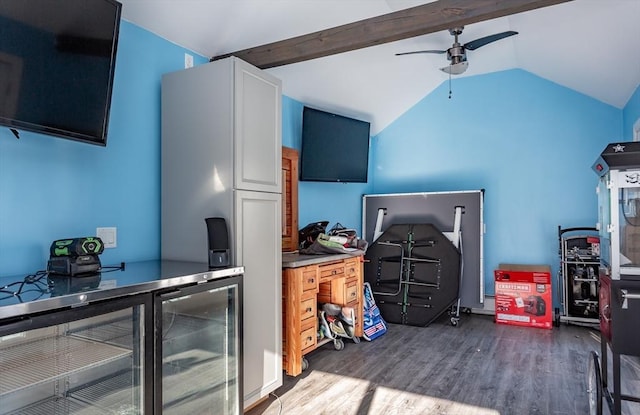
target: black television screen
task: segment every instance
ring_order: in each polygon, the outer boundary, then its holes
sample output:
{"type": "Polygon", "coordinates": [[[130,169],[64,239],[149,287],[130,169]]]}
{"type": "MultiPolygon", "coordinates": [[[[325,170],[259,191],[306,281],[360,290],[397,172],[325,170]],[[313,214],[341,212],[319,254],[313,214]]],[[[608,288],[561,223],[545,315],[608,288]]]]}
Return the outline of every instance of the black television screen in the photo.
{"type": "Polygon", "coordinates": [[[121,10],[121,4],[114,0],[1,0],[0,5],[0,124],[15,130],[26,130],[104,146],[106,141],[121,10]]]}
{"type": "Polygon", "coordinates": [[[371,123],[307,107],[303,108],[302,138],[300,180],[305,181],[338,182],[367,183],[370,124],[371,123]]]}

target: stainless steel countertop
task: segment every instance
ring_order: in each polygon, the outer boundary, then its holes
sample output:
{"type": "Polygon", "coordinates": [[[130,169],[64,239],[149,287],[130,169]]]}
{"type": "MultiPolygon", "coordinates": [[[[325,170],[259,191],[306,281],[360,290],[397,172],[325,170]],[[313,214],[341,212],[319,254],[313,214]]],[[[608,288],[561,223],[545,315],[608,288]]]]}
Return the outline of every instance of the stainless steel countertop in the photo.
{"type": "MultiPolygon", "coordinates": [[[[192,284],[244,274],[244,267],[233,267],[210,270],[207,263],[156,260],[126,263],[124,270],[107,271],[91,276],[77,277],[44,276],[39,284],[28,284],[24,286],[20,295],[13,295],[0,290],[0,324],[4,319],[70,307],[82,306],[96,301],[159,290],[176,286],[192,284]]],[[[23,280],[25,276],[0,277],[0,289],[11,283],[23,280]]],[[[15,285],[4,290],[9,292],[18,290],[19,286],[15,285]]]]}

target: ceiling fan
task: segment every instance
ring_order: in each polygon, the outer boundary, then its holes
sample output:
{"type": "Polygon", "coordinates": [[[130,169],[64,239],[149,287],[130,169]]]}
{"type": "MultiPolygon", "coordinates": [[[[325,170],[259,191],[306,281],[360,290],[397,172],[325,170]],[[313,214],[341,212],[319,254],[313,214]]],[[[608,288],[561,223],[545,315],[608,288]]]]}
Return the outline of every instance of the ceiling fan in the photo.
{"type": "Polygon", "coordinates": [[[468,63],[466,53],[467,50],[474,50],[488,44],[504,38],[518,34],[516,31],[507,31],[479,38],[462,45],[458,41],[458,36],[462,33],[464,26],[449,29],[450,34],[454,36],[454,43],[449,49],[443,50],[427,50],[397,53],[396,56],[412,54],[430,53],[439,54],[447,53],[447,58],[451,64],[440,69],[444,72],[450,75],[458,75],[464,73],[468,67],[468,63]]]}

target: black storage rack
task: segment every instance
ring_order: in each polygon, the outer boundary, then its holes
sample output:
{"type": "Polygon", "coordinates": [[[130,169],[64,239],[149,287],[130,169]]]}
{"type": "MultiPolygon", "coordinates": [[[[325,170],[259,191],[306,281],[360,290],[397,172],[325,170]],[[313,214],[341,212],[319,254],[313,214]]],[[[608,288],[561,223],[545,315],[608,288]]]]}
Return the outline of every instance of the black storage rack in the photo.
{"type": "Polygon", "coordinates": [[[556,327],[561,322],[590,326],[595,326],[599,325],[598,312],[600,249],[600,241],[597,228],[593,227],[581,227],[563,228],[558,225],[558,233],[560,264],[559,273],[557,281],[558,291],[561,295],[561,309],[556,311],[556,327]]]}

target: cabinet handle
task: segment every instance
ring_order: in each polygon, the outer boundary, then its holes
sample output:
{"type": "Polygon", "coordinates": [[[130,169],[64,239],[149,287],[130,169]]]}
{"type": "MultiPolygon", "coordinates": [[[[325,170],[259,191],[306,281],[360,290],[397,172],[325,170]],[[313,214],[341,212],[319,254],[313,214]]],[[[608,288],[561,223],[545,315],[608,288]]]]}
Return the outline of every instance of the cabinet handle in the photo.
{"type": "Polygon", "coordinates": [[[163,298],[175,296],[180,294],[181,292],[181,290],[177,288],[175,289],[174,289],[169,292],[164,293],[160,295],[160,298],[163,298]]]}
{"type": "Polygon", "coordinates": [[[308,336],[306,340],[309,342],[311,342],[312,341],[312,337],[310,336],[308,336]]]}
{"type": "Polygon", "coordinates": [[[640,293],[630,292],[626,289],[620,289],[620,294],[623,300],[622,309],[628,309],[628,300],[631,299],[640,299],[640,293]]]}
{"type": "Polygon", "coordinates": [[[312,312],[313,309],[310,307],[309,306],[306,310],[306,312],[312,312]]]}
{"type": "Polygon", "coordinates": [[[354,292],[352,292],[351,295],[351,297],[356,297],[357,294],[354,292]]]}
{"type": "Polygon", "coordinates": [[[314,278],[310,278],[309,280],[308,278],[308,283],[314,283],[315,281],[315,279],[314,278]]]}
{"type": "Polygon", "coordinates": [[[337,274],[337,270],[333,269],[335,270],[332,270],[332,275],[333,275],[337,274]]]}

